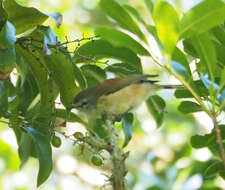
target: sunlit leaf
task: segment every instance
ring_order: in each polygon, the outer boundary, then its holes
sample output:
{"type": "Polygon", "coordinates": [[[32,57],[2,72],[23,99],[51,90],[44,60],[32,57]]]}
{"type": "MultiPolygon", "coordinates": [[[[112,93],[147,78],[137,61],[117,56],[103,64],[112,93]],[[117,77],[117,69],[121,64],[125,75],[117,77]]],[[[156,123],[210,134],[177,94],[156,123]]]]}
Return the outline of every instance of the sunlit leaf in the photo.
{"type": "Polygon", "coordinates": [[[178,26],[179,18],[177,13],[173,7],[172,5],[165,1],[157,1],[154,8],[153,14],[153,18],[156,25],[157,31],[159,38],[167,51],[170,55],[172,53],[177,42],[179,38],[178,31],[178,26]]]}
{"type": "Polygon", "coordinates": [[[131,49],[134,53],[142,55],[149,56],[150,55],[148,51],[139,43],[127,34],[124,33],[118,30],[112,28],[100,27],[95,30],[95,34],[101,37],[102,39],[107,41],[111,43],[113,46],[118,47],[125,47],[131,49]]]}
{"type": "Polygon", "coordinates": [[[225,3],[220,0],[205,0],[198,4],[187,12],[184,15],[180,22],[180,29],[179,33],[180,37],[190,37],[194,35],[199,34],[210,29],[211,28],[216,26],[222,23],[225,19],[225,3]]]}
{"type": "Polygon", "coordinates": [[[209,74],[210,77],[213,81],[215,77],[216,68],[216,64],[217,60],[215,48],[207,33],[202,33],[202,34],[195,37],[194,37],[192,41],[196,50],[197,51],[201,61],[202,62],[200,63],[205,65],[202,67],[207,67],[209,74]]]}
{"type": "Polygon", "coordinates": [[[218,84],[217,83],[210,80],[207,75],[203,75],[205,74],[200,73],[200,77],[203,83],[208,90],[209,88],[210,95],[214,95],[217,91],[218,94],[218,97],[217,97],[220,102],[224,101],[225,99],[225,90],[224,90],[221,92],[220,93],[220,88],[218,84]]]}
{"type": "Polygon", "coordinates": [[[146,42],[148,42],[147,41],[144,34],[141,31],[138,26],[134,21],[132,18],[123,7],[119,5],[116,1],[112,0],[101,0],[100,3],[100,5],[103,11],[105,12],[111,17],[123,28],[135,34],[140,37],[140,38],[146,42]]]}
{"type": "Polygon", "coordinates": [[[20,5],[14,0],[8,0],[4,1],[4,7],[8,15],[8,19],[11,23],[12,22],[16,29],[16,33],[19,34],[31,29],[32,29],[44,22],[48,17],[48,16],[42,13],[38,10],[36,8],[28,7],[24,7],[20,5]]]}
{"type": "Polygon", "coordinates": [[[132,64],[135,69],[135,72],[138,73],[142,73],[142,68],[141,63],[139,57],[137,57],[137,55],[127,48],[117,47],[112,46],[109,42],[102,40],[96,40],[94,41],[88,42],[77,49],[73,58],[73,61],[79,63],[79,62],[90,61],[90,58],[97,60],[104,58],[112,58],[120,60],[124,62],[132,64]]]}
{"type": "Polygon", "coordinates": [[[137,21],[138,21],[143,24],[145,25],[146,24],[144,20],[137,10],[136,8],[135,10],[135,8],[131,6],[126,4],[127,5],[123,5],[123,9],[124,7],[133,17],[137,19],[137,21]]]}
{"type": "Polygon", "coordinates": [[[185,55],[184,54],[179,48],[175,47],[175,48],[172,55],[172,60],[173,60],[183,65],[187,70],[190,75],[191,73],[188,61],[185,55]]]}
{"type": "MultiPolygon", "coordinates": [[[[195,80],[197,81],[192,81],[193,83],[193,88],[195,89],[199,96],[203,97],[207,97],[209,94],[208,90],[204,85],[201,80],[195,80]]],[[[185,89],[176,89],[175,94],[174,94],[176,98],[193,98],[193,96],[189,90],[185,89]]]]}
{"type": "Polygon", "coordinates": [[[191,80],[190,79],[190,76],[187,68],[178,62],[174,61],[171,61],[171,66],[173,71],[179,75],[187,81],[191,80]]]}
{"type": "Polygon", "coordinates": [[[153,11],[154,5],[152,0],[144,0],[146,6],[150,14],[152,15],[153,11]]]}
{"type": "Polygon", "coordinates": [[[4,173],[6,171],[12,171],[14,172],[18,170],[19,168],[19,158],[16,152],[15,153],[11,146],[7,144],[3,141],[0,139],[0,153],[1,161],[4,163],[2,163],[4,166],[4,171],[3,169],[4,173]]]}

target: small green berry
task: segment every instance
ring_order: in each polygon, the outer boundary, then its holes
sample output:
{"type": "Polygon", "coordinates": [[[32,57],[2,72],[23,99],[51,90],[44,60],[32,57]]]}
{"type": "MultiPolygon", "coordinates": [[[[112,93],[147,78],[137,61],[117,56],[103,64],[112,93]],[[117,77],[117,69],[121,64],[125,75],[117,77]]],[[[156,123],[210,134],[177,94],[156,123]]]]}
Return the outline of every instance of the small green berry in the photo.
{"type": "Polygon", "coordinates": [[[96,154],[95,154],[91,156],[91,160],[92,164],[94,164],[96,166],[101,166],[103,163],[102,157],[96,154]]]}
{"type": "Polygon", "coordinates": [[[51,140],[51,143],[54,147],[59,148],[60,147],[62,142],[61,139],[57,136],[53,136],[51,140]]]}
{"type": "Polygon", "coordinates": [[[84,136],[83,133],[79,132],[75,132],[73,135],[74,137],[78,139],[83,137],[84,136]]]}

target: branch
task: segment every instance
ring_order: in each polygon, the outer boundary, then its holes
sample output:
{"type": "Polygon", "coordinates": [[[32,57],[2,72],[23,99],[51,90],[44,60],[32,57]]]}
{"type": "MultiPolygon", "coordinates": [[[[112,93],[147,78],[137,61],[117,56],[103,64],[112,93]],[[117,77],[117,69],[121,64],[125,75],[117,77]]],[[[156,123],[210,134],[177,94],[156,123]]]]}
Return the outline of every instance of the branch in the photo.
{"type": "Polygon", "coordinates": [[[112,172],[111,176],[109,180],[110,181],[113,188],[113,190],[124,190],[125,188],[125,177],[127,173],[127,170],[125,165],[125,161],[129,154],[129,152],[124,153],[122,149],[120,148],[119,143],[118,135],[115,130],[114,126],[112,122],[106,121],[106,123],[104,126],[107,132],[107,137],[108,137],[106,141],[107,141],[108,145],[112,148],[107,151],[110,153],[111,160],[113,164],[112,172]]]}
{"type": "Polygon", "coordinates": [[[218,145],[219,151],[220,156],[224,167],[225,169],[225,152],[223,146],[223,142],[222,140],[220,128],[217,121],[215,117],[213,118],[214,126],[214,130],[216,137],[216,141],[218,145]]]}

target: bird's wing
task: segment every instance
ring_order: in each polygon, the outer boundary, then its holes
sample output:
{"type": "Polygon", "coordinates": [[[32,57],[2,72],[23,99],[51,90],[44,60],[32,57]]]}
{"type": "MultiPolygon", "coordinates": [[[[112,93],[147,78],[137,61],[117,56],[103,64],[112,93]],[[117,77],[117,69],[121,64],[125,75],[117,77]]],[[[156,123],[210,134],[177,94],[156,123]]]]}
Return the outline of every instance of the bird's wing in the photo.
{"type": "Polygon", "coordinates": [[[150,75],[147,74],[143,75],[132,75],[127,77],[121,78],[110,79],[105,81],[101,84],[99,86],[99,90],[100,96],[109,94],[114,93],[119,90],[125,87],[130,85],[131,84],[136,83],[138,82],[148,80],[146,79],[152,77],[156,77],[159,75],[150,75]],[[102,92],[101,90],[102,88],[102,92]]]}

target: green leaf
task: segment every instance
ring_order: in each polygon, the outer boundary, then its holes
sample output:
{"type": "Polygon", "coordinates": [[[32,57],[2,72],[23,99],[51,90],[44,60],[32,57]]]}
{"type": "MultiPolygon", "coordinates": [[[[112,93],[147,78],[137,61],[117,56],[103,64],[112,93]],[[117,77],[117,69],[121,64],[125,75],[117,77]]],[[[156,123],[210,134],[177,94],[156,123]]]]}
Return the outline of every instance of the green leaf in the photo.
{"type": "Polygon", "coordinates": [[[8,72],[12,70],[15,66],[16,60],[16,52],[14,48],[10,48],[10,49],[3,50],[3,49],[1,50],[0,48],[0,72],[8,72]]]}
{"type": "Polygon", "coordinates": [[[109,65],[109,66],[105,68],[105,70],[113,73],[117,75],[117,76],[132,75],[136,73],[136,69],[135,68],[132,64],[128,63],[114,63],[116,64],[109,65]]]}
{"type": "Polygon", "coordinates": [[[202,75],[204,74],[200,73],[200,77],[204,85],[208,90],[209,88],[209,91],[210,95],[214,95],[214,94],[218,95],[217,97],[220,102],[223,102],[225,99],[225,91],[224,89],[221,93],[220,90],[220,88],[218,84],[210,80],[207,75],[202,75]]]}
{"type": "Polygon", "coordinates": [[[182,101],[178,107],[178,110],[183,113],[186,114],[196,112],[202,111],[201,106],[199,104],[189,101],[183,101],[183,103],[182,101]]]}
{"type": "Polygon", "coordinates": [[[3,9],[3,4],[2,0],[0,0],[0,32],[3,25],[4,25],[7,19],[7,17],[8,17],[6,12],[4,8],[3,9]]]}
{"type": "Polygon", "coordinates": [[[156,27],[159,38],[164,46],[167,52],[170,54],[172,53],[177,42],[179,38],[178,32],[179,32],[178,28],[179,18],[177,13],[173,7],[172,5],[165,1],[157,1],[155,7],[154,6],[153,18],[156,25],[156,27]]]}
{"type": "Polygon", "coordinates": [[[156,122],[158,126],[159,128],[163,122],[164,114],[165,109],[166,105],[165,101],[159,96],[157,95],[153,95],[155,96],[151,96],[146,102],[147,107],[149,111],[152,115],[156,122]]]}
{"type": "Polygon", "coordinates": [[[150,14],[152,15],[153,11],[154,5],[152,1],[153,0],[144,0],[146,6],[150,14]]]}
{"type": "Polygon", "coordinates": [[[221,44],[215,41],[213,41],[213,44],[216,50],[216,55],[218,60],[217,61],[224,66],[225,66],[225,52],[224,54],[225,50],[225,44],[221,44]]]}
{"type": "Polygon", "coordinates": [[[21,88],[19,88],[19,102],[20,102],[18,110],[22,113],[25,114],[27,110],[27,109],[33,100],[37,95],[39,92],[39,88],[37,83],[32,73],[28,73],[30,74],[27,74],[25,79],[23,83],[17,85],[21,88]]]}
{"type": "Polygon", "coordinates": [[[4,7],[8,15],[8,19],[11,23],[12,22],[16,29],[16,33],[19,34],[20,34],[26,31],[34,28],[43,23],[48,17],[48,16],[42,13],[38,10],[34,8],[30,7],[24,7],[20,5],[14,0],[5,0],[4,3],[4,7]]]}
{"type": "Polygon", "coordinates": [[[153,36],[157,43],[157,44],[161,50],[164,50],[164,48],[161,41],[160,40],[157,33],[156,27],[152,25],[146,25],[146,28],[149,33],[153,36]]]}
{"type": "Polygon", "coordinates": [[[42,36],[44,37],[44,41],[43,42],[48,45],[57,45],[55,44],[60,43],[60,40],[59,39],[54,32],[50,26],[37,26],[37,30],[36,31],[41,33],[43,34],[42,36]]]}
{"type": "Polygon", "coordinates": [[[100,6],[104,12],[105,12],[111,17],[123,28],[135,34],[141,38],[139,39],[141,39],[147,43],[146,37],[145,36],[141,31],[138,26],[124,8],[119,5],[116,1],[112,0],[101,0],[100,2],[100,6]]]}
{"type": "Polygon", "coordinates": [[[185,55],[184,54],[179,48],[175,47],[175,48],[172,55],[172,60],[173,60],[183,65],[187,70],[190,76],[191,74],[191,73],[188,61],[185,55]]]}
{"type": "Polygon", "coordinates": [[[216,143],[215,141],[216,139],[214,134],[207,134],[203,136],[197,135],[191,137],[191,144],[193,148],[202,148],[207,147],[211,145],[216,143]]]}
{"type": "Polygon", "coordinates": [[[127,146],[132,137],[132,125],[134,118],[132,113],[126,113],[122,118],[123,130],[125,137],[125,138],[122,148],[123,146],[123,148],[127,146]]]}
{"type": "Polygon", "coordinates": [[[171,65],[173,72],[177,73],[179,75],[187,81],[191,81],[189,80],[191,79],[188,71],[186,67],[185,67],[181,64],[180,63],[175,61],[171,61],[171,65]]]}
{"type": "Polygon", "coordinates": [[[220,87],[221,89],[225,87],[225,69],[224,67],[222,73],[221,71],[220,83],[220,87]]]}
{"type": "MultiPolygon", "coordinates": [[[[31,136],[23,131],[22,132],[20,135],[20,138],[18,140],[18,144],[19,146],[18,151],[20,159],[20,168],[22,168],[27,161],[28,161],[29,157],[32,157],[37,158],[38,157],[37,154],[36,148],[33,140],[32,140],[31,136]]],[[[19,126],[14,126],[17,127],[19,126]]],[[[21,130],[20,131],[21,133],[21,130]]]]}
{"type": "Polygon", "coordinates": [[[26,75],[30,72],[28,64],[27,64],[19,52],[17,52],[16,55],[16,68],[19,74],[20,78],[20,86],[24,86],[23,85],[26,79],[26,75]]]}
{"type": "Polygon", "coordinates": [[[123,5],[123,9],[124,7],[130,14],[134,16],[135,19],[136,17],[137,21],[138,21],[144,25],[146,25],[145,21],[143,19],[137,10],[136,8],[135,10],[135,8],[131,6],[126,4],[127,5],[123,5]]]}
{"type": "Polygon", "coordinates": [[[216,177],[219,173],[220,172],[224,170],[223,167],[224,169],[223,163],[220,161],[216,161],[210,165],[206,170],[204,174],[204,178],[206,179],[210,179],[216,177]]]}
{"type": "Polygon", "coordinates": [[[78,92],[79,90],[76,85],[73,70],[73,66],[71,62],[66,58],[66,56],[61,53],[52,53],[51,55],[47,55],[43,56],[44,62],[48,69],[51,73],[54,80],[59,88],[60,94],[60,98],[63,105],[67,108],[71,106],[75,96],[78,92]]]}
{"type": "Polygon", "coordinates": [[[180,22],[180,29],[179,33],[180,37],[190,37],[199,34],[212,28],[224,22],[225,18],[225,3],[220,0],[205,0],[198,4],[187,12],[188,13],[185,13],[180,22]]]}
{"type": "MultiPolygon", "coordinates": [[[[208,89],[204,86],[204,85],[201,80],[195,80],[197,81],[192,81],[193,85],[192,84],[193,89],[195,89],[199,96],[204,97],[210,96],[209,95],[208,89]]],[[[193,96],[190,92],[189,90],[185,89],[176,89],[175,94],[174,94],[176,98],[193,98],[193,96]]]]}
{"type": "Polygon", "coordinates": [[[52,82],[48,80],[48,74],[46,70],[43,66],[39,59],[38,61],[36,58],[31,52],[24,49],[18,45],[16,45],[16,49],[23,57],[26,62],[29,66],[33,75],[34,75],[36,81],[38,85],[41,96],[41,102],[40,109],[40,113],[44,115],[53,113],[52,112],[53,100],[52,86],[52,82]]]}
{"type": "Polygon", "coordinates": [[[95,65],[83,65],[81,68],[82,71],[86,79],[88,87],[97,85],[98,84],[102,82],[106,79],[106,74],[104,70],[99,67],[95,65]]]}
{"type": "Polygon", "coordinates": [[[15,35],[16,31],[14,26],[8,21],[6,21],[4,25],[0,31],[0,49],[6,49],[14,47],[14,45],[16,41],[16,37],[15,35]]]}
{"type": "Polygon", "coordinates": [[[136,74],[138,74],[142,73],[142,69],[141,62],[138,56],[130,50],[126,48],[116,47],[112,46],[109,42],[102,40],[96,40],[94,41],[88,42],[85,44],[79,47],[76,52],[74,58],[73,56],[73,61],[77,63],[86,61],[85,60],[84,56],[85,57],[93,58],[97,60],[104,58],[112,58],[120,60],[124,62],[132,64],[135,69],[136,74]],[[81,55],[82,55],[82,57],[78,56],[81,55]]]}
{"type": "Polygon", "coordinates": [[[79,85],[79,86],[81,89],[85,89],[87,86],[87,82],[80,68],[75,64],[73,64],[73,66],[74,76],[79,85]]]}
{"type": "Polygon", "coordinates": [[[199,57],[192,43],[191,39],[186,39],[182,41],[184,49],[185,52],[190,55],[194,57],[194,58],[199,57]]]}
{"type": "Polygon", "coordinates": [[[139,43],[131,37],[128,35],[118,30],[112,28],[100,27],[95,30],[95,34],[101,37],[101,39],[105,40],[111,43],[113,46],[118,47],[125,47],[130,49],[135,53],[141,55],[150,56],[149,52],[139,43]]]}
{"type": "Polygon", "coordinates": [[[50,174],[52,170],[53,165],[52,162],[52,152],[50,142],[48,138],[42,133],[38,130],[34,128],[30,127],[23,127],[23,128],[30,136],[35,144],[38,155],[39,165],[39,170],[38,174],[37,185],[38,187],[46,181],[50,174]]]}
{"type": "Polygon", "coordinates": [[[201,63],[201,64],[205,65],[202,67],[206,67],[208,70],[209,75],[212,80],[214,80],[215,76],[214,77],[216,70],[216,64],[217,60],[215,48],[207,33],[202,33],[202,34],[195,37],[194,37],[192,41],[195,48],[198,53],[199,57],[200,57],[201,63]]]}
{"type": "Polygon", "coordinates": [[[3,115],[4,116],[8,109],[8,87],[6,82],[4,81],[0,81],[0,119],[3,115]]]}
{"type": "Polygon", "coordinates": [[[84,121],[74,113],[72,112],[68,112],[67,110],[63,109],[55,109],[55,115],[56,117],[64,119],[69,122],[78,122],[84,124],[84,121]]]}
{"type": "Polygon", "coordinates": [[[225,27],[224,29],[221,25],[216,27],[215,27],[210,30],[210,31],[216,38],[219,42],[225,46],[225,27]]]}

